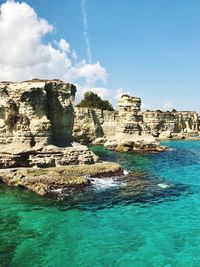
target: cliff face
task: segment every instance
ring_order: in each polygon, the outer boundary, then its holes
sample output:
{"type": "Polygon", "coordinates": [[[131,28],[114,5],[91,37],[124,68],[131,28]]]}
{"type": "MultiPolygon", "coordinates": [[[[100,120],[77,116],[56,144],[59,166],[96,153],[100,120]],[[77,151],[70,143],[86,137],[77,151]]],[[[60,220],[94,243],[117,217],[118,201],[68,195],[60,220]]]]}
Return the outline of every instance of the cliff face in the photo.
{"type": "Polygon", "coordinates": [[[144,122],[150,129],[152,133],[161,133],[164,131],[168,131],[172,133],[186,133],[184,134],[194,133],[199,131],[199,118],[197,113],[195,112],[186,111],[180,112],[162,112],[155,111],[151,112],[144,112],[142,113],[144,122]]]}
{"type": "Polygon", "coordinates": [[[66,146],[70,144],[72,140],[73,116],[73,108],[72,101],[74,100],[76,89],[72,84],[65,84],[60,81],[29,81],[31,82],[15,83],[0,83],[0,144],[14,144],[18,145],[21,144],[30,147],[40,144],[51,144],[63,146],[66,146]]]}
{"type": "Polygon", "coordinates": [[[173,133],[194,133],[199,131],[199,118],[196,112],[140,112],[141,98],[123,95],[118,103],[119,111],[108,111],[96,109],[80,108],[74,107],[73,103],[76,91],[76,87],[74,85],[57,80],[33,80],[19,83],[4,82],[0,83],[0,168],[11,167],[30,166],[47,167],[60,166],[72,164],[89,164],[99,161],[97,157],[85,147],[72,142],[91,143],[99,139],[107,148],[126,151],[135,150],[160,150],[159,144],[152,135],[169,137],[173,133]]]}
{"type": "Polygon", "coordinates": [[[199,118],[198,113],[189,111],[177,112],[148,111],[144,112],[140,112],[141,102],[141,98],[129,96],[124,94],[118,102],[119,111],[109,111],[97,109],[83,108],[75,108],[75,113],[73,133],[74,140],[79,141],[82,143],[89,143],[93,142],[97,139],[104,141],[112,138],[120,135],[123,140],[124,137],[136,140],[140,137],[153,140],[153,136],[163,138],[178,137],[189,137],[199,132],[199,118]]]}
{"type": "Polygon", "coordinates": [[[127,95],[123,95],[118,104],[119,108],[119,111],[109,111],[97,109],[82,108],[75,107],[75,115],[73,132],[74,140],[79,141],[83,143],[89,143],[93,141],[98,138],[103,138],[107,139],[111,138],[117,134],[122,134],[137,135],[142,133],[142,127],[140,126],[142,123],[142,118],[139,114],[141,102],[141,99],[136,97],[131,97],[127,95]]]}
{"type": "Polygon", "coordinates": [[[83,143],[100,142],[105,143],[105,146],[110,149],[115,149],[120,151],[141,150],[148,150],[146,149],[157,150],[160,144],[156,142],[154,137],[144,128],[143,118],[140,113],[141,99],[137,97],[132,97],[127,95],[123,95],[118,103],[119,111],[108,111],[95,109],[81,108],[75,108],[75,116],[73,134],[75,140],[83,143]]]}
{"type": "Polygon", "coordinates": [[[115,135],[109,138],[107,138],[107,142],[104,144],[106,148],[113,150],[126,152],[127,151],[160,151],[165,149],[164,147],[160,146],[159,142],[157,142],[153,136],[147,131],[144,123],[143,118],[140,113],[141,107],[141,99],[137,97],[133,97],[128,95],[123,95],[118,103],[119,109],[118,115],[119,121],[117,125],[115,135]]]}
{"type": "Polygon", "coordinates": [[[73,110],[75,111],[75,115],[73,133],[73,137],[75,141],[83,143],[90,143],[94,141],[95,139],[100,138],[106,137],[107,138],[115,134],[116,133],[120,122],[120,118],[118,112],[102,110],[98,109],[82,108],[77,108],[77,107],[73,110]]]}
{"type": "Polygon", "coordinates": [[[119,115],[121,123],[119,124],[121,124],[118,131],[119,132],[126,134],[142,135],[142,129],[141,125],[142,123],[142,119],[140,115],[139,116],[139,112],[141,108],[141,99],[137,97],[132,97],[128,95],[123,95],[119,101],[118,103],[119,109],[119,115]]]}
{"type": "Polygon", "coordinates": [[[58,80],[42,81],[44,80],[34,80],[20,83],[2,82],[0,85],[0,167],[27,166],[53,166],[84,163],[91,163],[97,160],[96,156],[86,148],[82,146],[72,144],[72,135],[74,120],[73,102],[77,88],[71,84],[66,84],[58,80]]]}

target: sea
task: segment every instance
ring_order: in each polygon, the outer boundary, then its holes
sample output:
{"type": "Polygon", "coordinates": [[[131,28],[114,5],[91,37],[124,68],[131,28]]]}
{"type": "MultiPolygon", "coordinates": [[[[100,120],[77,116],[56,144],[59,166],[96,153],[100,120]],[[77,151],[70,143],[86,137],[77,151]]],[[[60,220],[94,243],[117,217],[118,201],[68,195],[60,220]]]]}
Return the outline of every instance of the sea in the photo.
{"type": "Polygon", "coordinates": [[[104,146],[93,146],[89,147],[103,160],[119,162],[125,170],[123,177],[98,178],[91,178],[91,185],[86,189],[81,189],[76,192],[55,192],[55,196],[47,197],[42,197],[23,188],[13,188],[0,184],[0,267],[23,267],[27,266],[58,267],[72,266],[91,267],[107,267],[112,266],[121,267],[200,267],[200,141],[190,141],[183,140],[162,142],[169,147],[168,151],[150,154],[122,153],[105,150],[104,146]]]}

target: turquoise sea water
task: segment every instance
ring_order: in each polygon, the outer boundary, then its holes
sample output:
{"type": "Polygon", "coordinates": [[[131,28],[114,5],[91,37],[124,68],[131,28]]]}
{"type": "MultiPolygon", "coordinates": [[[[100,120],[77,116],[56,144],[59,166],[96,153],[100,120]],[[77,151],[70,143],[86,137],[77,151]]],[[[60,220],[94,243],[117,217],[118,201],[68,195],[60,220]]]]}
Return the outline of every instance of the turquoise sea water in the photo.
{"type": "Polygon", "coordinates": [[[0,184],[0,266],[79,266],[127,266],[140,267],[179,266],[183,267],[200,266],[200,141],[172,141],[164,143],[172,150],[163,153],[147,155],[139,155],[131,153],[117,153],[106,151],[100,146],[93,148],[104,160],[117,161],[123,165],[126,170],[137,172],[145,172],[143,179],[148,183],[148,187],[136,194],[129,180],[95,180],[92,187],[86,191],[78,192],[76,196],[67,196],[64,200],[60,201],[40,197],[26,190],[8,187],[0,184]]]}

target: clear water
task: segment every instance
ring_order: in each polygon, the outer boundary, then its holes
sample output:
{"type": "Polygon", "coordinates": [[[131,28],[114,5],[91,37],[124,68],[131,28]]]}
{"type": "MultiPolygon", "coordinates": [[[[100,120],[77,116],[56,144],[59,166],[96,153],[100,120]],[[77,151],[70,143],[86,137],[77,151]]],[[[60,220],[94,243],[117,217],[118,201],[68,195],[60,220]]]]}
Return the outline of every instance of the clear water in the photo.
{"type": "Polygon", "coordinates": [[[127,170],[137,172],[146,172],[140,177],[148,185],[135,191],[128,176],[123,181],[119,179],[111,179],[106,181],[92,180],[93,186],[89,189],[70,196],[65,197],[63,201],[52,199],[43,198],[26,190],[8,187],[4,185],[0,185],[0,266],[107,266],[128,266],[141,267],[200,266],[200,141],[172,141],[164,143],[173,149],[165,153],[146,155],[138,155],[130,153],[117,153],[106,151],[100,146],[93,148],[103,159],[120,162],[127,170]]]}

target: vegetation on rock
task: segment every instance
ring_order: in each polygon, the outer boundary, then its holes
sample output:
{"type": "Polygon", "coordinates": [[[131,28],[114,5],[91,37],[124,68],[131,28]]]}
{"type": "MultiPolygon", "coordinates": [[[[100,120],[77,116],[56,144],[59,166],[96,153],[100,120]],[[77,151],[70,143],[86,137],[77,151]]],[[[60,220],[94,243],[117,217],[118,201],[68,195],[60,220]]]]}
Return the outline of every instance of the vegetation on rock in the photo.
{"type": "Polygon", "coordinates": [[[111,104],[110,104],[108,100],[102,100],[101,97],[96,94],[96,93],[89,91],[84,94],[84,99],[77,105],[78,107],[93,108],[105,110],[113,111],[114,109],[111,104]]]}

